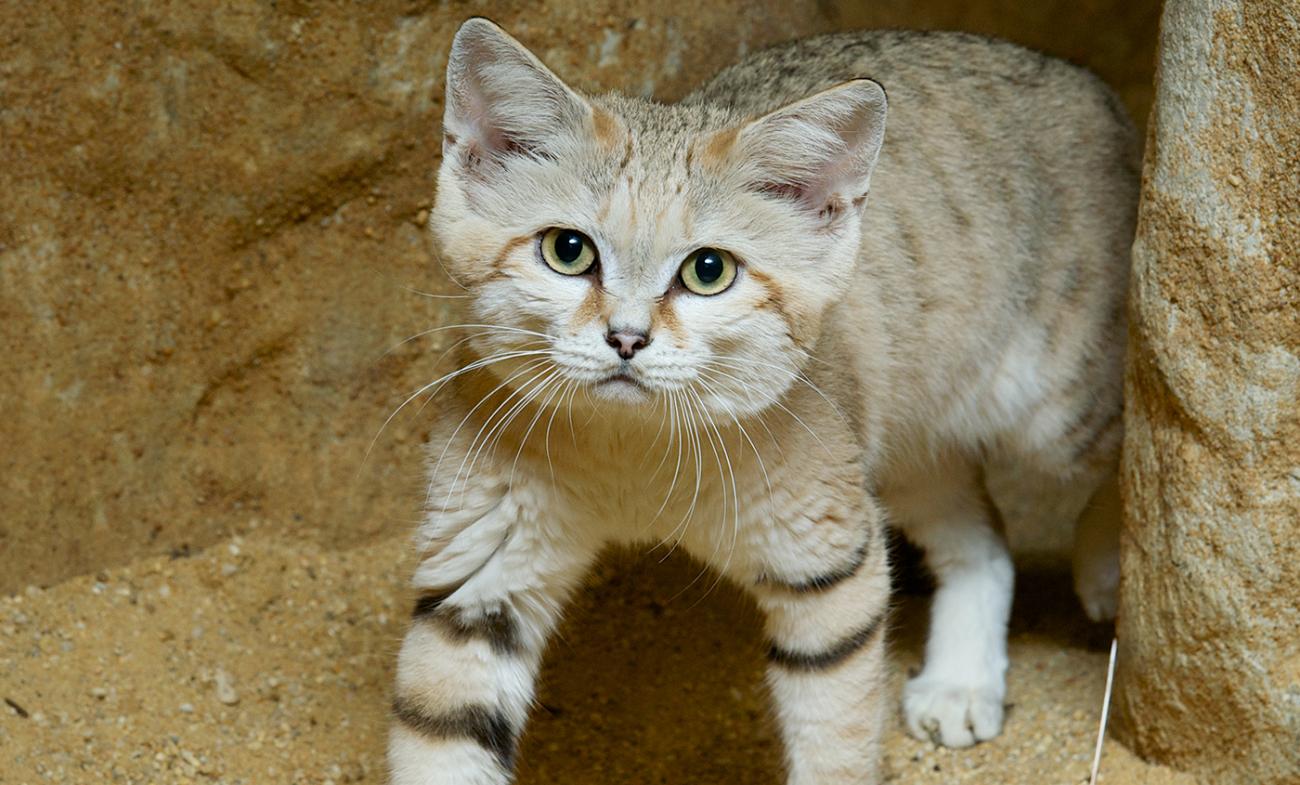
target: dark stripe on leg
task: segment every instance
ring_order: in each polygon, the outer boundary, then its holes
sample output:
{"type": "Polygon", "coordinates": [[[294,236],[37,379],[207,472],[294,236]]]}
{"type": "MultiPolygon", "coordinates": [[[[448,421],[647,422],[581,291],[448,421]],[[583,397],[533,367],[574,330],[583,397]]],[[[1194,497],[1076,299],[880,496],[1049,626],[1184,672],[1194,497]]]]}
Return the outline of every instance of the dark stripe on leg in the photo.
{"type": "Polygon", "coordinates": [[[475,639],[487,641],[495,653],[502,654],[517,654],[521,648],[518,638],[517,626],[510,611],[503,608],[488,611],[475,618],[467,618],[464,609],[444,608],[438,619],[457,641],[463,641],[475,639]]]}
{"type": "Polygon", "coordinates": [[[792,651],[775,643],[771,643],[767,656],[769,661],[775,665],[792,671],[814,671],[827,669],[842,663],[870,642],[881,630],[888,612],[887,608],[861,628],[842,639],[826,650],[812,653],[792,651]]]}
{"type": "Polygon", "coordinates": [[[428,617],[437,612],[441,605],[449,595],[449,593],[441,592],[428,592],[420,595],[416,602],[412,615],[413,619],[420,619],[428,617]]]}
{"type": "Polygon", "coordinates": [[[759,580],[759,583],[798,593],[822,592],[856,575],[865,562],[870,549],[870,541],[864,543],[855,550],[851,560],[844,565],[824,574],[800,581],[792,581],[770,576],[765,576],[759,580]]]}
{"type": "Polygon", "coordinates": [[[431,740],[470,740],[491,752],[505,771],[512,771],[516,747],[516,735],[508,720],[500,713],[480,705],[463,707],[441,715],[429,714],[400,697],[394,700],[392,709],[395,719],[409,729],[431,740]]]}
{"type": "Polygon", "coordinates": [[[518,638],[518,630],[512,613],[507,608],[498,608],[484,612],[475,617],[468,617],[465,609],[444,604],[448,594],[442,593],[426,593],[417,600],[413,614],[414,620],[438,624],[454,641],[463,642],[476,639],[486,641],[497,654],[517,654],[521,648],[518,638]]]}

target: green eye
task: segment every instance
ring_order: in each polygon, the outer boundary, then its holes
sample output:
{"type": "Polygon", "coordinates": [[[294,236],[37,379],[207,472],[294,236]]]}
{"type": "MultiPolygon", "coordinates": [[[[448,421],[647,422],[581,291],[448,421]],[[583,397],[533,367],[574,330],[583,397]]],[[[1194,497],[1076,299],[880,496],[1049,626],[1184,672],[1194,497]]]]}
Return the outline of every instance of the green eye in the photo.
{"type": "Polygon", "coordinates": [[[545,231],[541,238],[541,255],[548,266],[556,272],[566,275],[580,275],[588,272],[599,259],[593,242],[585,235],[575,230],[562,228],[552,228],[545,231]]]}
{"type": "Polygon", "coordinates": [[[691,253],[681,267],[680,276],[682,284],[690,291],[698,295],[709,296],[718,294],[730,287],[736,278],[737,267],[734,257],[728,252],[711,248],[701,248],[691,253]]]}

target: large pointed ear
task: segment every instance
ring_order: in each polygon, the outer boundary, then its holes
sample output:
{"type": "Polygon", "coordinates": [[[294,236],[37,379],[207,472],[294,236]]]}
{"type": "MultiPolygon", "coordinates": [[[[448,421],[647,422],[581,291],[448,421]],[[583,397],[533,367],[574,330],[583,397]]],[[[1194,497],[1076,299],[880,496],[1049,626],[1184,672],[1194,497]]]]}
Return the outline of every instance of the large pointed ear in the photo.
{"type": "Polygon", "coordinates": [[[578,128],[591,114],[591,106],[557,77],[535,56],[495,24],[484,18],[471,18],[460,27],[453,41],[446,78],[446,103],[444,117],[444,151],[463,145],[469,160],[495,159],[518,154],[547,158],[558,137],[566,131],[578,128]]]}
{"type": "Polygon", "coordinates": [[[740,157],[751,186],[764,192],[795,200],[806,208],[829,219],[842,212],[849,204],[858,205],[867,192],[883,141],[888,102],[882,86],[870,79],[856,79],[810,96],[750,122],[739,131],[733,149],[740,157]]]}

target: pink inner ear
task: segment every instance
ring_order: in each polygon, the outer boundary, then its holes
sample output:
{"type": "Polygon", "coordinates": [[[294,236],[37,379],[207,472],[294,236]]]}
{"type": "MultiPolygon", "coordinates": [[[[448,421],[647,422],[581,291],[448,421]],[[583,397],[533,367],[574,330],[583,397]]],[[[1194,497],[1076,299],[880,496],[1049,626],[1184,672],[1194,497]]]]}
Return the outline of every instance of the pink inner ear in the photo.
{"type": "Polygon", "coordinates": [[[803,201],[806,199],[807,191],[805,187],[792,183],[783,182],[767,182],[758,185],[758,190],[762,193],[793,201],[803,201]]]}
{"type": "MultiPolygon", "coordinates": [[[[465,119],[469,121],[471,128],[469,135],[464,139],[466,160],[472,168],[486,159],[502,164],[502,159],[514,155],[527,155],[535,153],[535,149],[507,129],[501,119],[494,116],[490,107],[483,97],[482,90],[466,94],[464,101],[468,109],[465,119]]],[[[457,140],[453,135],[447,134],[447,138],[453,146],[457,140]]]]}
{"type": "Polygon", "coordinates": [[[823,220],[832,220],[843,212],[843,200],[836,194],[811,185],[788,182],[769,181],[757,183],[754,187],[761,193],[792,202],[816,214],[823,220]]]}

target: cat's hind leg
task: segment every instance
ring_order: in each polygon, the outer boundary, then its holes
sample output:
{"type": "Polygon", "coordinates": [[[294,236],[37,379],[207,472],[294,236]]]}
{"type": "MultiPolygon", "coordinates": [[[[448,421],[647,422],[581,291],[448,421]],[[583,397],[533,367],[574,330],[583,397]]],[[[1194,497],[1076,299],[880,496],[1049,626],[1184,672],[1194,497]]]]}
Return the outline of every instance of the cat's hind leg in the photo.
{"type": "Polygon", "coordinates": [[[951,747],[965,747],[997,736],[1003,724],[1006,662],[1006,633],[1013,588],[1013,566],[997,516],[975,465],[955,459],[933,471],[890,486],[885,492],[885,502],[905,535],[924,550],[926,563],[936,580],[923,670],[905,685],[902,710],[910,734],[951,747]]]}
{"type": "MultiPolygon", "coordinates": [[[[1119,575],[1119,539],[1122,515],[1118,484],[1118,459],[1123,436],[1123,425],[1118,391],[1105,388],[1095,395],[1058,396],[1062,402],[1044,407],[1033,415],[1036,421],[1068,424],[1060,432],[1030,443],[1021,440],[1003,456],[1006,465],[1014,470],[1018,465],[1026,475],[1051,478],[1057,483],[1056,492],[1076,504],[1081,499],[1087,499],[1075,521],[1072,568],[1075,592],[1087,616],[1095,622],[1114,619],[1117,610],[1119,575]]],[[[1028,429],[1050,434],[1049,428],[1028,429]]]]}
{"type": "Polygon", "coordinates": [[[1119,533],[1122,515],[1116,474],[1110,473],[1092,495],[1076,524],[1072,560],[1072,568],[1075,591],[1085,612],[1092,621],[1112,621],[1117,613],[1119,577],[1119,533]]]}

